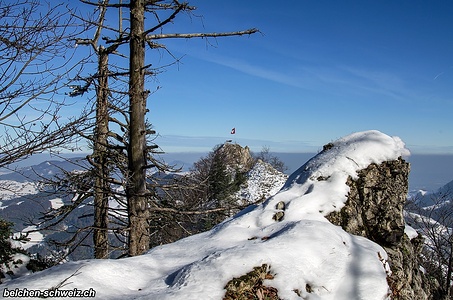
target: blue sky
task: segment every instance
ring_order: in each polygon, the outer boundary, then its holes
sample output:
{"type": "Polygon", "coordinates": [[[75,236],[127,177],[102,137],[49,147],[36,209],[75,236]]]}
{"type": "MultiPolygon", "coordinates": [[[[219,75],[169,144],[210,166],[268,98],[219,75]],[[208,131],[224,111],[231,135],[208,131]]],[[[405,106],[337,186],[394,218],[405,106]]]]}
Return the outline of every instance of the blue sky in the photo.
{"type": "MultiPolygon", "coordinates": [[[[179,32],[204,31],[209,32],[232,31],[256,27],[262,32],[249,36],[201,40],[183,40],[165,41],[169,50],[182,59],[180,64],[169,67],[147,84],[152,91],[157,85],[161,88],[148,98],[149,120],[160,135],[157,141],[163,150],[169,152],[192,151],[206,151],[230,138],[257,151],[268,145],[272,151],[287,152],[306,152],[317,151],[326,143],[353,132],[373,129],[401,137],[412,153],[453,153],[453,2],[449,1],[272,1],[199,1],[189,2],[198,8],[195,14],[204,18],[197,17],[177,19],[170,29],[179,32]],[[229,133],[234,126],[237,130],[234,136],[229,133]]],[[[155,55],[158,61],[162,58],[159,53],[148,51],[148,57],[155,55]]]]}
{"type": "MultiPolygon", "coordinates": [[[[280,154],[287,151],[289,168],[298,168],[308,157],[292,153],[313,153],[322,149],[322,145],[354,132],[373,129],[401,137],[413,154],[446,154],[450,155],[414,155],[412,173],[421,180],[410,180],[417,183],[431,181],[434,188],[451,180],[450,160],[453,153],[453,1],[367,1],[254,1],[236,0],[220,1],[192,0],[191,4],[199,7],[194,16],[182,16],[169,26],[169,32],[216,32],[241,30],[256,27],[262,32],[249,36],[201,40],[165,40],[168,49],[177,57],[182,57],[180,63],[168,67],[156,77],[148,81],[147,88],[153,91],[148,100],[148,118],[159,134],[156,141],[163,151],[170,153],[165,159],[189,162],[197,159],[216,145],[230,139],[257,152],[265,146],[280,154]],[[234,136],[229,133],[234,126],[237,130],[234,136]]],[[[63,92],[58,95],[73,105],[60,110],[62,120],[78,115],[88,99],[94,97],[93,90],[82,97],[68,98],[63,92]]],[[[148,50],[147,57],[156,67],[167,64],[170,58],[164,53],[148,50]]],[[[88,13],[91,8],[70,0],[66,3],[88,13]]],[[[96,59],[93,65],[83,66],[86,75],[95,73],[96,59]]],[[[90,48],[80,46],[74,49],[77,58],[90,48]]],[[[108,16],[109,21],[115,23],[117,16],[116,11],[108,16]]],[[[90,152],[85,144],[80,144],[82,152],[90,152]]],[[[34,109],[24,110],[25,115],[33,115],[34,109]]]]}

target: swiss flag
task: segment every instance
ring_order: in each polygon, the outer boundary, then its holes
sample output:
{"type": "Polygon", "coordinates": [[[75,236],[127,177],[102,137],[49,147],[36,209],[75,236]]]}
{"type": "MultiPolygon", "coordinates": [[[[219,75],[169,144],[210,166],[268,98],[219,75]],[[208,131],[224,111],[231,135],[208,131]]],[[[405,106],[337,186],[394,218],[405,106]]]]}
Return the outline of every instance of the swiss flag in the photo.
{"type": "Polygon", "coordinates": [[[236,132],[235,128],[232,128],[231,133],[231,134],[235,134],[235,130],[236,132]]]}

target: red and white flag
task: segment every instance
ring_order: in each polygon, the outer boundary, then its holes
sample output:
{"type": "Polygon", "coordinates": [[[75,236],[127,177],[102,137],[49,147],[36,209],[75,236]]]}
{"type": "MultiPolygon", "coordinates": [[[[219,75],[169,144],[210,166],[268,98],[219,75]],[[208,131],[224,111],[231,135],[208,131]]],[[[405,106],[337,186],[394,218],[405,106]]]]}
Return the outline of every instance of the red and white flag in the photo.
{"type": "Polygon", "coordinates": [[[236,129],[234,128],[232,128],[231,133],[231,134],[235,134],[236,129]]]}

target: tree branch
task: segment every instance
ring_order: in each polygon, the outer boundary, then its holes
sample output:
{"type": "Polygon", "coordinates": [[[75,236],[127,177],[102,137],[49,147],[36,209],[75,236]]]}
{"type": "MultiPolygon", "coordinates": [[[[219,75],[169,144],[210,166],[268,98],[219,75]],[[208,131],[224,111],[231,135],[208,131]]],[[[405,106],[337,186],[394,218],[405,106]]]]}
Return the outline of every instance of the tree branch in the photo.
{"type": "Polygon", "coordinates": [[[233,36],[250,35],[260,31],[259,30],[255,28],[254,28],[242,31],[229,32],[211,33],[181,33],[159,34],[151,34],[146,36],[146,40],[166,39],[171,38],[197,38],[220,37],[233,36]]]}

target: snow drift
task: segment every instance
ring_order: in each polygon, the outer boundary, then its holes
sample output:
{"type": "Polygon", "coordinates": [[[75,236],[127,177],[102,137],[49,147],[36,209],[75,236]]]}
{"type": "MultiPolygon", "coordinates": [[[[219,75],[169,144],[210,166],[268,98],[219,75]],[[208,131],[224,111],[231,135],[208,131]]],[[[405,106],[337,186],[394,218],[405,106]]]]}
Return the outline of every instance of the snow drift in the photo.
{"type": "Polygon", "coordinates": [[[348,176],[356,177],[356,171],[366,168],[370,163],[378,163],[410,154],[399,137],[390,137],[378,131],[368,131],[352,134],[329,144],[329,151],[322,151],[291,175],[281,190],[262,204],[250,207],[206,232],[183,239],[174,243],[154,248],[145,255],[118,260],[91,260],[72,262],[8,282],[0,286],[1,290],[21,288],[46,290],[54,287],[86,290],[93,288],[98,299],[222,299],[225,294],[225,286],[232,278],[241,276],[264,264],[269,264],[273,279],[265,280],[265,285],[275,287],[281,299],[387,299],[389,291],[386,278],[389,271],[386,261],[387,256],[383,248],[367,239],[347,233],[341,227],[331,224],[324,216],[343,207],[347,197],[348,189],[346,182],[348,176]]]}

